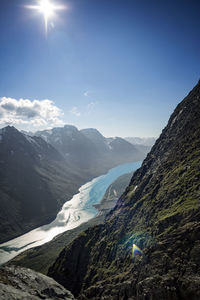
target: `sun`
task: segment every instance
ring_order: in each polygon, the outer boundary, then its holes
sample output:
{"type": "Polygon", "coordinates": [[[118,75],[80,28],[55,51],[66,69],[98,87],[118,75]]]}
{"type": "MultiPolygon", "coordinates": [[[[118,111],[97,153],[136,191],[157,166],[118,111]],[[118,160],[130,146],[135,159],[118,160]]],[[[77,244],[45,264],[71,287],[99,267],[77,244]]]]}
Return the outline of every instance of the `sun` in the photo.
{"type": "Polygon", "coordinates": [[[48,18],[50,16],[54,13],[54,8],[53,4],[48,1],[50,0],[42,0],[39,6],[39,10],[44,14],[44,16],[48,18]]]}
{"type": "Polygon", "coordinates": [[[41,0],[38,6],[38,10],[42,13],[44,17],[45,26],[45,30],[47,33],[48,25],[48,21],[49,17],[53,15],[54,11],[54,7],[52,3],[51,4],[49,0],[41,0]]]}
{"type": "Polygon", "coordinates": [[[38,10],[38,12],[42,13],[44,18],[45,28],[46,33],[47,33],[48,27],[48,22],[50,18],[54,15],[56,10],[62,10],[67,8],[64,6],[59,6],[54,4],[49,0],[36,0],[38,1],[38,5],[33,5],[25,6],[28,8],[38,10]]]}

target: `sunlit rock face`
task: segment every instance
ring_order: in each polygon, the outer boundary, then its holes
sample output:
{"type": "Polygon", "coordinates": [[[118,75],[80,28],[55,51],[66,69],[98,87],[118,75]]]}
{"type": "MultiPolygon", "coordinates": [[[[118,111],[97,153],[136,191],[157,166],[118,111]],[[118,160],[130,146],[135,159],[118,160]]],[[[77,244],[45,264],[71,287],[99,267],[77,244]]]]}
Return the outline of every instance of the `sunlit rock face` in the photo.
{"type": "Polygon", "coordinates": [[[200,187],[200,81],[184,100],[179,104],[170,118],[168,124],[144,161],[141,168],[135,172],[130,184],[117,203],[116,207],[108,214],[104,224],[89,229],[62,251],[56,261],[49,270],[49,274],[82,299],[133,299],[137,300],[152,299],[174,300],[183,299],[200,299],[200,262],[199,258],[200,248],[200,203],[199,199],[200,187]],[[140,250],[138,255],[133,255],[133,245],[140,250]]]}
{"type": "Polygon", "coordinates": [[[56,300],[60,299],[69,300],[74,300],[73,295],[63,287],[52,279],[46,276],[29,269],[13,266],[8,267],[0,268],[0,299],[5,300],[11,300],[28,299],[32,300],[47,299],[52,299],[56,300]]]}

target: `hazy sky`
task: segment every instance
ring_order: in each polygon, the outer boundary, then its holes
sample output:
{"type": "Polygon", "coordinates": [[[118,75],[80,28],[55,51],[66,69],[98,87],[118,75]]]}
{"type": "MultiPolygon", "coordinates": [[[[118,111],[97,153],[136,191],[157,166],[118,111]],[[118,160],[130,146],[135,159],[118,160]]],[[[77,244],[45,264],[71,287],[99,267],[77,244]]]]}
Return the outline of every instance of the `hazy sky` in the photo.
{"type": "Polygon", "coordinates": [[[43,16],[39,11],[26,8],[27,5],[37,5],[39,1],[35,0],[0,0],[0,128],[7,124],[12,124],[19,128],[36,130],[41,128],[59,126],[63,124],[73,124],[80,128],[95,127],[106,136],[158,136],[176,105],[193,87],[199,79],[200,61],[200,40],[199,36],[200,24],[200,0],[166,0],[52,0],[53,4],[64,5],[68,8],[62,11],[56,11],[56,15],[49,20],[48,34],[45,33],[43,16]]]}

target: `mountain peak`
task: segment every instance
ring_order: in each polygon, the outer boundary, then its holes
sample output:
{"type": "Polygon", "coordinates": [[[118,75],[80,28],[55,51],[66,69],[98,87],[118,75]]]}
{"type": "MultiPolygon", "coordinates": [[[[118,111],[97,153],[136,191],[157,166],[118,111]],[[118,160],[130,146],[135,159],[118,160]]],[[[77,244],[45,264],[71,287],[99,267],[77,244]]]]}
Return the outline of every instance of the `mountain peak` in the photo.
{"type": "Polygon", "coordinates": [[[80,130],[83,134],[89,138],[96,138],[105,139],[105,137],[95,128],[88,128],[80,130]]]}
{"type": "Polygon", "coordinates": [[[10,132],[20,132],[13,126],[7,125],[9,126],[4,127],[0,129],[0,134],[2,134],[10,132]]]}

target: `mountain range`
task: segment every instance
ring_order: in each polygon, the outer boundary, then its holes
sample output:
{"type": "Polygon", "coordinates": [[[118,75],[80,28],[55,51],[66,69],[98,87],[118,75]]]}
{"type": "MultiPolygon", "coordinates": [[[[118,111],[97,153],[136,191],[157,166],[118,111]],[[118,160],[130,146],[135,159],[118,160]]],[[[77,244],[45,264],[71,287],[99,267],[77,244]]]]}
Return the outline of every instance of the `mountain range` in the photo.
{"type": "Polygon", "coordinates": [[[69,125],[65,125],[64,127],[54,128],[51,130],[47,130],[36,132],[35,135],[42,138],[49,143],[61,153],[69,164],[74,168],[77,168],[94,177],[119,164],[143,159],[150,149],[150,146],[146,149],[136,147],[134,145],[119,137],[111,138],[106,138],[97,130],[93,128],[84,129],[79,131],[75,126],[69,125]]]}
{"type": "Polygon", "coordinates": [[[143,300],[147,299],[162,300],[200,299],[200,263],[199,259],[200,247],[200,81],[184,100],[177,106],[165,128],[141,166],[134,174],[129,185],[118,201],[114,209],[109,212],[104,223],[88,229],[63,249],[57,259],[49,270],[48,275],[70,290],[79,299],[122,299],[143,300]]]}
{"type": "Polygon", "coordinates": [[[143,158],[145,153],[141,152],[128,142],[120,138],[112,138],[108,140],[104,137],[95,129],[87,129],[80,131],[74,126],[67,125],[61,128],[55,128],[38,132],[31,136],[19,131],[14,127],[8,126],[0,130],[0,220],[1,224],[0,233],[0,243],[13,238],[43,224],[48,223],[54,219],[61,206],[75,194],[80,186],[92,178],[100,175],[106,172],[111,168],[119,164],[139,160],[143,158]]]}

